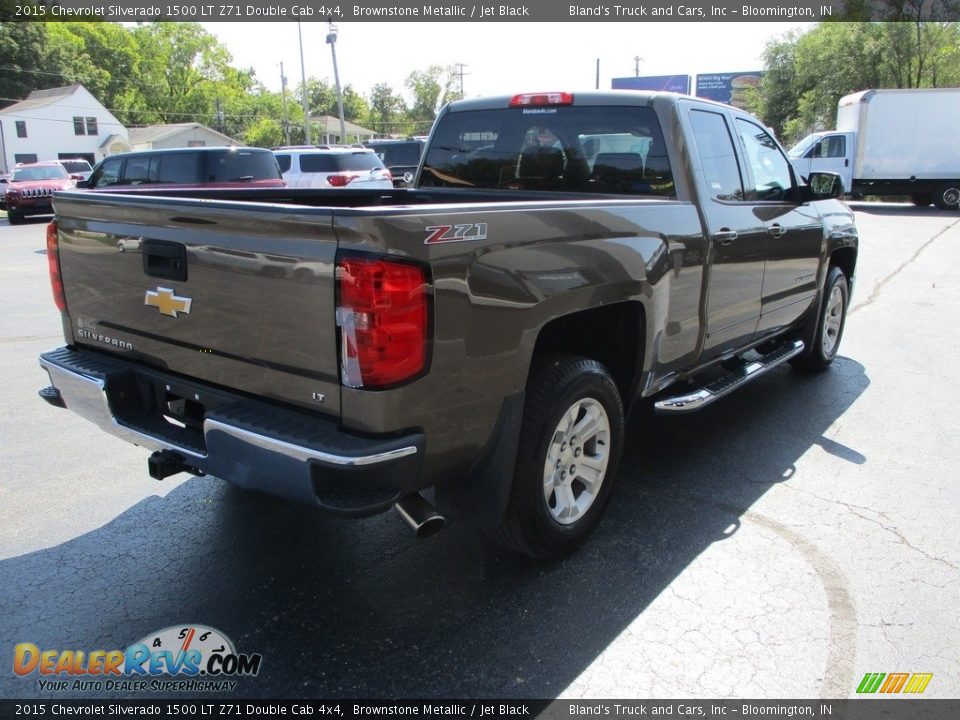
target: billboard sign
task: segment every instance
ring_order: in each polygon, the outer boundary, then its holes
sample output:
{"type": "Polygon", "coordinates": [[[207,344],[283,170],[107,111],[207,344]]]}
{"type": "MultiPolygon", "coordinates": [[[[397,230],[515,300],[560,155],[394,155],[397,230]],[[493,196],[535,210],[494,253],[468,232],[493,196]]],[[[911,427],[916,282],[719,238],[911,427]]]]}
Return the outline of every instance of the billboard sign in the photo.
{"type": "Polygon", "coordinates": [[[691,80],[689,75],[667,75],[663,76],[651,76],[612,78],[612,89],[660,91],[674,92],[686,94],[690,94],[691,80]]]}
{"type": "Polygon", "coordinates": [[[764,72],[759,70],[738,72],[705,74],[698,74],[696,78],[696,96],[703,98],[733,105],[740,108],[745,108],[746,102],[750,89],[758,87],[764,72]]]}

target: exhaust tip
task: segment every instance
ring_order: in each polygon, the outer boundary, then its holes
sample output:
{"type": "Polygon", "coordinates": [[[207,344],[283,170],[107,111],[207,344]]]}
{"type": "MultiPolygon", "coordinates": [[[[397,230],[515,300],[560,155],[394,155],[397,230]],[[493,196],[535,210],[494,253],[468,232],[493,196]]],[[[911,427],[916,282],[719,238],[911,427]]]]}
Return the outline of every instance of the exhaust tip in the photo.
{"type": "Polygon", "coordinates": [[[422,539],[434,535],[446,526],[446,520],[423,496],[418,493],[403,498],[396,503],[394,507],[403,519],[414,532],[415,537],[422,539]]]}

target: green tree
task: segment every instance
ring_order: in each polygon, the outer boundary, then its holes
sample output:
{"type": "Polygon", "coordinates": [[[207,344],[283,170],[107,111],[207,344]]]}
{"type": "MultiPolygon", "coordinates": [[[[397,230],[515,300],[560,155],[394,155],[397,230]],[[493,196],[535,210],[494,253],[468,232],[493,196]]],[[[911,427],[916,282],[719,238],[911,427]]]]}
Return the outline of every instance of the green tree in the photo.
{"type": "Polygon", "coordinates": [[[949,22],[835,22],[823,23],[802,34],[789,34],[768,43],[764,57],[766,73],[752,108],[789,144],[813,130],[832,128],[835,122],[837,103],[846,94],[872,88],[907,88],[957,86],[960,79],[960,24],[949,22]]]}
{"type": "Polygon", "coordinates": [[[236,70],[230,64],[232,58],[224,46],[197,23],[152,23],[134,28],[132,32],[137,44],[140,58],[140,74],[138,80],[143,98],[144,109],[138,119],[146,125],[153,122],[170,123],[196,121],[216,127],[221,124],[220,114],[228,103],[253,89],[255,83],[250,70],[236,70]]]}
{"type": "Polygon", "coordinates": [[[390,86],[385,83],[378,83],[371,89],[369,100],[369,111],[367,122],[369,128],[382,135],[403,134],[406,130],[403,118],[406,108],[403,98],[394,92],[390,86]]]}
{"type": "Polygon", "coordinates": [[[283,129],[281,123],[270,117],[261,117],[250,123],[242,135],[242,139],[245,144],[255,147],[273,147],[285,144],[283,129]]]}
{"type": "Polygon", "coordinates": [[[24,98],[32,90],[58,86],[63,84],[57,73],[46,74],[45,52],[47,24],[19,22],[0,22],[0,63],[6,68],[0,72],[0,108],[24,98]]]}
{"type": "Polygon", "coordinates": [[[457,76],[455,66],[446,66],[432,65],[427,70],[411,72],[404,83],[413,96],[413,103],[408,108],[407,119],[416,125],[417,132],[428,130],[442,106],[449,102],[460,98],[460,92],[454,89],[457,76]]]}

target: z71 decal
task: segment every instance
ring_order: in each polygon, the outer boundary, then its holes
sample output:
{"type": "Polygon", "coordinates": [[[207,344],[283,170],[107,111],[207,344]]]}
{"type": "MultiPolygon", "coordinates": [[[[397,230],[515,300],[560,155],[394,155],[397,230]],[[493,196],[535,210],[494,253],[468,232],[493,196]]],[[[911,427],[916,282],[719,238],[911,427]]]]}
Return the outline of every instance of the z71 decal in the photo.
{"type": "Polygon", "coordinates": [[[483,240],[487,238],[487,223],[464,223],[466,224],[430,226],[425,228],[428,235],[423,244],[431,244],[455,242],[483,240]]]}

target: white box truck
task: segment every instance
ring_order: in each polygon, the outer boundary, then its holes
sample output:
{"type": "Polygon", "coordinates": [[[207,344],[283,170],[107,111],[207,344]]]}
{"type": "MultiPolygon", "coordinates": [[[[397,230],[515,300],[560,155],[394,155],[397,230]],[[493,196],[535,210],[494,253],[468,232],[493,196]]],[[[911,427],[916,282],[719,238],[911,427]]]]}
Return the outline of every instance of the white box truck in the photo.
{"type": "Polygon", "coordinates": [[[792,148],[789,154],[798,172],[805,177],[812,171],[828,171],[840,175],[846,193],[852,195],[909,196],[918,207],[933,204],[943,210],[957,210],[960,202],[960,88],[942,89],[867,90],[845,96],[838,103],[836,130],[812,133],[792,148]]]}

